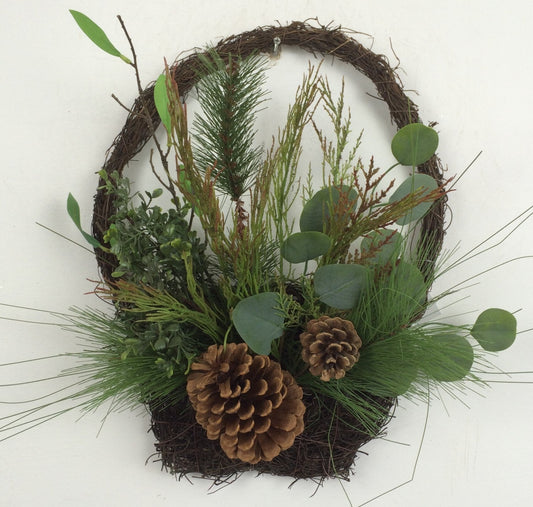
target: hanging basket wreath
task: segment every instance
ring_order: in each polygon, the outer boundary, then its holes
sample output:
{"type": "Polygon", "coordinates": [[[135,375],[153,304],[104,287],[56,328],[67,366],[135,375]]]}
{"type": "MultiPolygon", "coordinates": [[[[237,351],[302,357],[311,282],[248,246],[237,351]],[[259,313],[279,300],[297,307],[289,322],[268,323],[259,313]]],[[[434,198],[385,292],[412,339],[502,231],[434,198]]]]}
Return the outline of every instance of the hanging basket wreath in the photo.
{"type": "Polygon", "coordinates": [[[348,478],[360,446],[382,434],[400,394],[428,401],[427,393],[444,382],[451,390],[457,381],[479,381],[474,366],[486,351],[502,351],[514,342],[517,323],[508,311],[492,308],[483,312],[472,327],[420,321],[432,299],[428,291],[436,277],[443,238],[447,190],[437,152],[438,134],[419,119],[417,107],[404,93],[401,82],[385,57],[362,46],[349,31],[302,22],[264,27],[224,39],[211,49],[195,52],[167,67],[152,86],[141,87],[134,48],[120,17],[134,60],[120,53],[97,25],[80,12],[70,11],[81,29],[102,49],[134,67],[140,92],[119,135],[115,138],[99,176],[90,235],[81,229],[79,203],[69,194],[66,209],[95,252],[102,280],[95,292],[113,305],[113,313],[75,309],[65,319],[87,339],[88,347],[78,354],[81,364],[67,373],[82,377],[80,391],[71,397],[90,410],[112,399],[112,410],[143,403],[151,412],[156,451],[165,469],[180,476],[193,473],[221,481],[247,470],[299,478],[348,478]],[[350,117],[344,111],[343,90],[337,99],[319,69],[311,66],[298,90],[273,146],[267,154],[254,143],[256,110],[264,101],[265,54],[274,56],[288,45],[322,57],[333,56],[371,79],[398,129],[390,145],[399,165],[412,166],[412,175],[396,188],[370,160],[366,165],[355,156],[359,140],[351,140],[350,117]],[[132,193],[125,168],[152,138],[161,158],[162,172],[151,167],[171,201],[168,211],[156,203],[163,189],[132,193]],[[310,177],[304,186],[297,177],[303,129],[313,124],[323,153],[321,185],[310,177]],[[320,105],[335,126],[333,143],[315,123],[314,113],[320,105]],[[187,95],[194,91],[202,108],[190,125],[186,109],[187,95]],[[297,225],[287,215],[298,196],[304,201],[297,225]],[[161,122],[166,130],[166,145],[155,131],[161,122]],[[231,208],[222,209],[223,197],[231,208]]]}
{"type": "MultiPolygon", "coordinates": [[[[151,406],[153,431],[158,441],[156,447],[166,468],[178,474],[194,472],[218,478],[249,469],[299,478],[323,478],[336,475],[347,478],[358,450],[367,441],[378,436],[390,417],[390,411],[395,402],[394,397],[380,397],[368,395],[381,412],[373,433],[332,398],[319,399],[311,392],[304,390],[303,398],[306,409],[304,431],[298,431],[293,444],[272,460],[249,463],[234,459],[237,455],[229,456],[216,440],[212,440],[197,421],[194,402],[185,399],[173,404],[171,396],[166,402],[151,406]]],[[[257,52],[271,53],[278,46],[294,46],[315,55],[332,56],[350,65],[373,81],[379,96],[388,106],[392,120],[399,129],[407,125],[420,122],[416,105],[404,93],[401,82],[385,57],[374,53],[351,37],[349,33],[339,28],[317,27],[304,22],[294,22],[287,26],[273,26],[263,27],[227,38],[218,43],[214,49],[226,63],[235,56],[243,59],[257,52]]],[[[160,119],[154,100],[154,86],[148,86],[136,101],[122,130],[115,140],[103,169],[108,177],[117,173],[121,175],[129,162],[143,147],[150,138],[160,119]],[[144,118],[142,112],[149,110],[152,126],[144,118]]],[[[432,277],[432,272],[442,244],[446,197],[444,195],[433,204],[423,220],[418,249],[424,253],[420,258],[420,268],[428,279],[432,277]]],[[[172,65],[169,71],[183,97],[193,89],[201,75],[202,57],[209,56],[209,52],[201,53],[196,52],[172,65]]],[[[93,234],[101,242],[113,222],[115,212],[114,195],[106,191],[106,182],[101,178],[96,195],[93,219],[93,234]]],[[[418,172],[430,175],[441,187],[443,178],[440,159],[435,155],[417,167],[418,172]]],[[[111,275],[118,267],[118,259],[97,249],[96,254],[103,279],[111,279],[111,275]]],[[[307,342],[312,339],[308,332],[307,342]]]]}

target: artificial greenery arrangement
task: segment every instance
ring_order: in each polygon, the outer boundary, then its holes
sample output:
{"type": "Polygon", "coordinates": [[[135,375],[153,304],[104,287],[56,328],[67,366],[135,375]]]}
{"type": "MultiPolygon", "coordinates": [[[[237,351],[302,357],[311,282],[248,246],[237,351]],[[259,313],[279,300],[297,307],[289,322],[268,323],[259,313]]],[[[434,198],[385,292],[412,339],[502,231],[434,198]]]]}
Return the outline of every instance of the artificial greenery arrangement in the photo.
{"type": "MultiPolygon", "coordinates": [[[[489,308],[480,314],[472,327],[420,320],[430,304],[450,294],[429,295],[429,290],[439,273],[447,188],[437,156],[438,134],[419,120],[416,106],[406,97],[386,59],[367,50],[341,30],[294,23],[286,27],[265,27],[227,39],[205,52],[197,52],[173,64],[147,89],[141,87],[134,47],[131,59],[122,55],[95,24],[82,13],[70,11],[81,29],[101,48],[134,67],[140,92],[101,172],[95,203],[92,234],[81,232],[94,248],[103,279],[95,291],[114,306],[111,313],[77,308],[67,318],[87,342],[79,365],[66,373],[81,376],[81,389],[74,397],[87,410],[111,400],[113,410],[144,403],[150,408],[157,449],[166,468],[176,474],[199,473],[219,480],[247,469],[302,478],[348,477],[359,446],[381,434],[399,395],[428,401],[435,389],[461,390],[465,382],[479,380],[478,371],[487,367],[486,352],[502,351],[513,343],[516,333],[516,318],[504,309],[489,308]],[[360,138],[354,137],[343,91],[336,97],[319,67],[310,67],[289,106],[285,122],[266,151],[255,143],[255,114],[268,104],[264,87],[267,55],[281,44],[332,55],[351,64],[373,80],[399,128],[390,145],[399,165],[411,167],[413,173],[398,186],[370,160],[366,165],[357,156],[360,138]],[[154,140],[161,164],[149,161],[162,188],[134,193],[122,169],[150,138],[154,140]],[[302,177],[298,171],[304,129],[314,130],[322,152],[322,178],[302,177]],[[194,91],[201,108],[191,121],[187,114],[185,96],[194,91]],[[321,127],[315,114],[324,109],[331,124],[321,127]],[[165,132],[155,133],[161,121],[165,132]]],[[[68,196],[68,212],[81,231],[80,211],[74,196],[68,196]]]]}

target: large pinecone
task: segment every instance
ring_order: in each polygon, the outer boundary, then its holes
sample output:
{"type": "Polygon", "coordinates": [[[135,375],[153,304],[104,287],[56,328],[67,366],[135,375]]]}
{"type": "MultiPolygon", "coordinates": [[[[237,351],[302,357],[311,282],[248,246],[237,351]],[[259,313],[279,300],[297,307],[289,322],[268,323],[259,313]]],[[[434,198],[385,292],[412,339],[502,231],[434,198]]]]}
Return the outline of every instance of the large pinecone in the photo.
{"type": "Polygon", "coordinates": [[[263,355],[251,356],[245,343],[231,343],[224,346],[212,345],[192,366],[187,382],[187,391],[192,405],[196,412],[196,419],[207,431],[208,438],[212,440],[219,439],[222,448],[228,457],[254,464],[262,460],[270,461],[282,451],[293,445],[296,436],[302,433],[304,427],[303,418],[305,407],[302,401],[303,392],[290,373],[282,370],[280,364],[263,355]]]}
{"type": "Polygon", "coordinates": [[[323,316],[318,319],[313,319],[307,323],[306,330],[299,335],[302,346],[302,359],[310,365],[309,370],[314,376],[320,376],[321,380],[328,381],[334,378],[339,379],[345,376],[346,371],[350,369],[359,359],[359,350],[362,343],[351,321],[336,317],[323,316]]]}

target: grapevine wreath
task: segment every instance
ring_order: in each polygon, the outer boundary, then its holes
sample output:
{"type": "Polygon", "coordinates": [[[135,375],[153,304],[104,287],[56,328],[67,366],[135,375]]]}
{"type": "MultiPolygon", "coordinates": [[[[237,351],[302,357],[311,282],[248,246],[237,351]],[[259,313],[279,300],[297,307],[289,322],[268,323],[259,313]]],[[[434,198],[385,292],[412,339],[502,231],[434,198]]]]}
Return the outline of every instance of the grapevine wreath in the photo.
{"type": "Polygon", "coordinates": [[[112,409],[143,403],[151,412],[156,451],[166,469],[181,476],[193,472],[219,481],[248,470],[321,481],[331,476],[347,479],[360,446],[382,434],[399,395],[427,401],[436,388],[461,389],[465,382],[481,382],[478,375],[487,366],[486,353],[507,349],[516,337],[516,320],[511,313],[494,307],[483,311],[471,327],[421,320],[429,304],[450,294],[430,296],[429,289],[439,275],[448,185],[437,155],[438,133],[422,123],[417,110],[386,58],[360,45],[347,30],[302,22],[263,27],[224,39],[209,49],[196,51],[168,66],[152,86],[141,88],[134,47],[120,18],[132,50],[133,60],[118,52],[98,26],[81,13],[70,11],[80,27],[100,48],[134,66],[140,91],[99,173],[91,235],[81,229],[79,206],[70,194],[67,205],[69,214],[95,251],[102,279],[95,292],[113,305],[113,314],[75,308],[67,319],[87,341],[73,372],[85,379],[76,398],[85,398],[88,410],[112,399],[112,409]],[[379,169],[372,159],[364,164],[355,153],[361,139],[353,135],[342,91],[336,97],[319,67],[310,67],[288,108],[287,119],[268,150],[254,144],[256,111],[268,106],[263,88],[267,61],[288,46],[345,62],[372,80],[398,130],[390,145],[398,164],[412,167],[412,173],[400,186],[385,178],[389,171],[379,169]],[[152,139],[162,166],[158,170],[152,156],[150,165],[163,188],[132,193],[126,171],[129,162],[152,139]],[[322,178],[302,177],[297,169],[302,151],[302,131],[313,129],[323,152],[322,178]],[[333,135],[327,138],[314,113],[325,110],[333,135]],[[187,116],[188,95],[196,96],[201,110],[192,119],[187,116]],[[294,202],[302,202],[301,212],[293,220],[290,213],[294,202]],[[157,204],[167,193],[169,209],[157,204]]]}
{"type": "MultiPolygon", "coordinates": [[[[370,428],[332,398],[316,395],[311,388],[304,390],[305,420],[298,421],[295,442],[273,459],[263,459],[253,465],[254,470],[300,478],[339,476],[347,478],[359,446],[377,436],[388,419],[395,398],[392,393],[382,396],[370,393],[364,395],[374,412],[370,428]]],[[[243,59],[257,52],[272,52],[276,43],[282,46],[296,46],[319,55],[332,55],[350,64],[370,78],[389,107],[393,121],[400,128],[419,120],[415,105],[405,95],[386,59],[365,48],[341,30],[315,27],[305,23],[295,22],[288,26],[259,28],[221,41],[214,49],[225,63],[236,56],[243,59]]],[[[213,477],[225,476],[253,467],[244,460],[235,460],[235,455],[229,456],[217,439],[204,430],[208,423],[199,421],[195,409],[199,405],[196,392],[191,398],[182,397],[177,403],[172,401],[173,394],[163,403],[158,400],[149,403],[153,420],[152,429],[158,441],[156,447],[165,466],[176,473],[198,472],[213,477]]],[[[139,113],[148,108],[154,127],[160,120],[154,101],[154,86],[146,88],[136,102],[104,165],[104,172],[96,195],[93,219],[93,233],[96,238],[103,241],[106,233],[113,224],[115,194],[107,192],[106,180],[112,173],[121,175],[128,163],[152,136],[152,129],[139,113]]],[[[442,241],[446,197],[442,194],[424,217],[418,249],[425,254],[419,258],[420,267],[430,280],[442,241]]],[[[175,63],[169,70],[180,94],[185,95],[194,88],[201,73],[197,70],[207,53],[195,53],[175,63]]],[[[98,264],[104,279],[110,280],[118,265],[117,258],[96,249],[98,264]]],[[[444,183],[439,157],[433,156],[418,167],[419,173],[432,175],[439,187],[444,183]]],[[[302,297],[296,284],[286,288],[291,297],[302,297]]],[[[354,336],[352,348],[359,348],[361,341],[351,324],[351,332],[354,336]]],[[[300,330],[299,326],[290,333],[296,342],[300,330]]],[[[311,342],[314,330],[310,328],[304,340],[311,342]]],[[[336,327],[343,330],[342,323],[336,327]]]]}

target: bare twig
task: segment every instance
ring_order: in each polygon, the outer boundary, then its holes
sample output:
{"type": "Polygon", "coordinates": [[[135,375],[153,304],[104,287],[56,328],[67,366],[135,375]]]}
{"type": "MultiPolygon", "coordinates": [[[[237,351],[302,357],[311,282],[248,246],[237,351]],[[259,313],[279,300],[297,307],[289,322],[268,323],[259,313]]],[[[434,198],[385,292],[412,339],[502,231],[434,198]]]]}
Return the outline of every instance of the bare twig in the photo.
{"type": "Polygon", "coordinates": [[[142,111],[151,136],[154,141],[161,160],[164,171],[168,179],[168,185],[163,183],[157,174],[150,158],[153,173],[171,194],[175,203],[177,197],[169,170],[168,157],[169,149],[165,154],[156,135],[156,127],[154,123],[144,96],[144,90],[141,83],[136,52],[132,40],[120,15],[117,16],[124,33],[128,41],[132,55],[132,65],[134,69],[139,96],[142,106],[142,111]]]}
{"type": "Polygon", "coordinates": [[[121,102],[115,94],[112,94],[111,96],[122,108],[126,110],[129,114],[133,115],[137,114],[130,108],[129,108],[121,102]]]}

